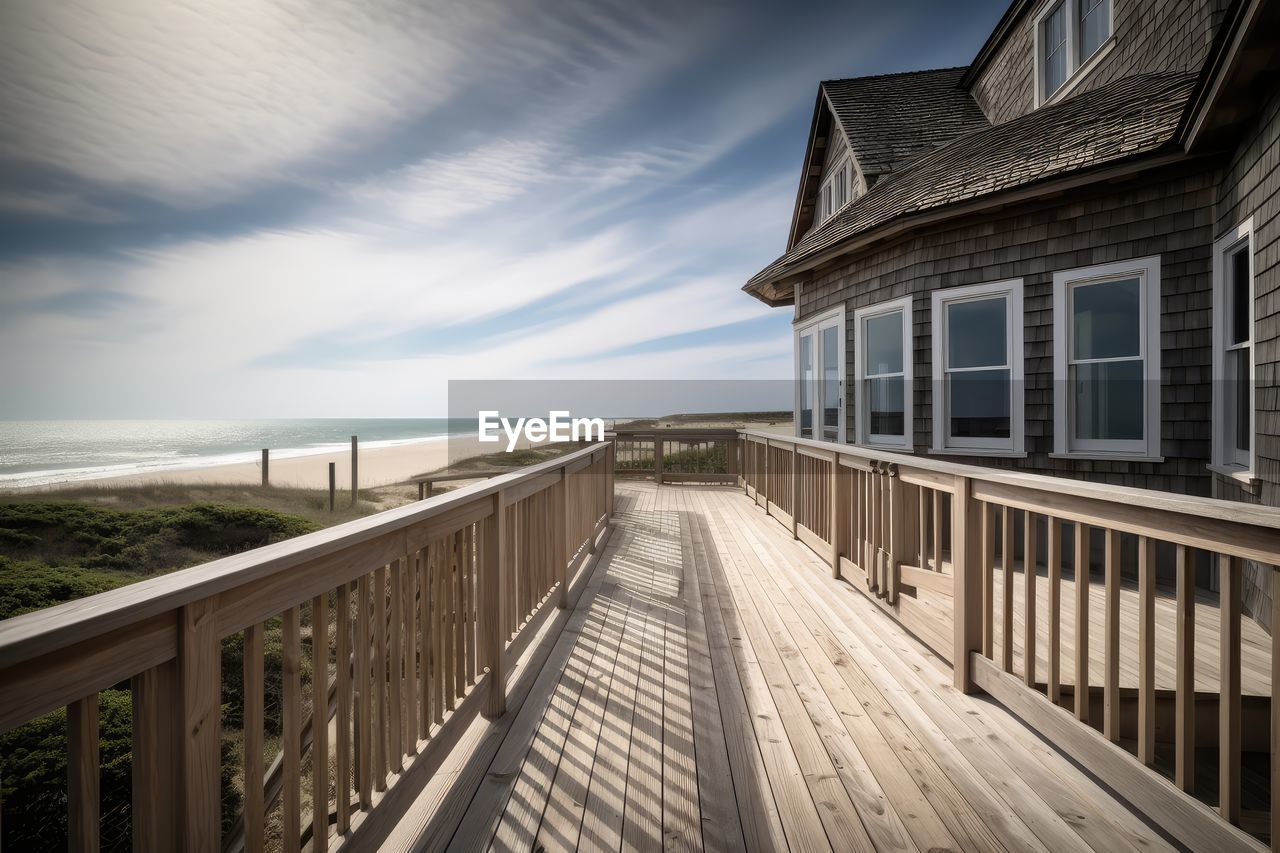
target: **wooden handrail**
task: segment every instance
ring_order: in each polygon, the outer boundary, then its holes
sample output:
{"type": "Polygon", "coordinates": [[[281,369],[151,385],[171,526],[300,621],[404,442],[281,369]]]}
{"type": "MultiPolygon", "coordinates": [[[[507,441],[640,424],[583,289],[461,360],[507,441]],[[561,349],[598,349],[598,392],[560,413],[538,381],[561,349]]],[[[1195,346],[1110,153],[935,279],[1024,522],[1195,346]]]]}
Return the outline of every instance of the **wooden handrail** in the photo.
{"type": "MultiPolygon", "coordinates": [[[[283,615],[283,745],[263,795],[246,798],[242,838],[261,840],[265,808],[280,791],[285,822],[284,850],[298,849],[309,828],[300,826],[301,761],[315,751],[312,813],[329,814],[327,767],[332,748],[338,762],[338,833],[352,829],[352,809],[373,809],[373,792],[386,790],[411,756],[414,764],[430,765],[478,711],[499,714],[505,709],[506,669],[551,611],[572,604],[567,588],[608,529],[612,487],[612,446],[604,441],[544,462],[408,506],[0,623],[0,730],[6,730],[66,704],[77,724],[69,743],[69,766],[83,769],[97,764],[97,693],[127,678],[134,680],[134,840],[137,850],[219,849],[221,640],[244,629],[246,654],[261,654],[265,620],[283,615]],[[304,617],[310,620],[314,677],[307,691],[319,713],[314,721],[304,706],[301,637],[304,617]],[[323,736],[332,717],[340,721],[336,743],[323,736]],[[328,674],[334,643],[340,662],[336,680],[328,674]]],[[[95,846],[99,811],[97,787],[86,783],[68,789],[69,824],[86,847],[95,846]]],[[[262,688],[263,666],[245,660],[245,724],[260,727],[262,688]]],[[[315,850],[328,848],[328,827],[310,839],[315,850]]],[[[262,747],[260,728],[245,742],[262,747]]],[[[245,763],[261,779],[261,760],[245,763]]],[[[543,632],[537,643],[555,642],[543,632]]]]}
{"type": "MultiPolygon", "coordinates": [[[[1241,743],[1271,748],[1272,849],[1280,849],[1280,710],[1276,692],[1280,678],[1280,633],[1254,641],[1271,649],[1269,683],[1259,675],[1261,650],[1255,647],[1250,690],[1244,690],[1241,585],[1246,560],[1272,572],[1280,562],[1280,509],[1003,470],[743,429],[740,486],[849,582],[951,663],[957,689],[991,694],[1193,850],[1264,849],[1240,827],[1241,743]],[[1196,687],[1196,597],[1192,551],[1215,554],[1222,590],[1217,604],[1220,660],[1216,690],[1196,687]],[[1177,569],[1176,689],[1155,684],[1157,542],[1173,545],[1177,569]],[[1216,809],[1192,797],[1196,748],[1217,748],[1219,788],[1216,809]],[[1176,778],[1169,780],[1154,768],[1157,706],[1173,721],[1176,778]],[[1135,540],[1137,590],[1122,585],[1122,536],[1135,540]],[[1275,736],[1242,738],[1246,707],[1256,729],[1259,711],[1270,716],[1275,736]],[[1072,662],[1063,648],[1064,601],[1074,610],[1072,673],[1064,678],[1063,664],[1072,662]],[[1121,685],[1121,649],[1139,660],[1137,685],[1121,685]],[[1137,598],[1138,630],[1125,629],[1121,617],[1123,598],[1137,598]],[[1211,733],[1194,723],[1197,706],[1203,711],[1215,702],[1218,726],[1211,733]],[[1122,732],[1136,733],[1136,756],[1120,746],[1122,732]],[[1090,630],[1090,612],[1103,615],[1101,636],[1090,630]],[[1091,531],[1102,532],[1101,559],[1095,559],[1091,531]],[[1101,662],[1102,684],[1089,676],[1101,662]],[[1089,579],[1101,562],[1102,583],[1089,579]],[[1063,595],[1068,575],[1075,594],[1063,595]]],[[[1280,632],[1280,596],[1272,594],[1272,628],[1280,632]]]]}

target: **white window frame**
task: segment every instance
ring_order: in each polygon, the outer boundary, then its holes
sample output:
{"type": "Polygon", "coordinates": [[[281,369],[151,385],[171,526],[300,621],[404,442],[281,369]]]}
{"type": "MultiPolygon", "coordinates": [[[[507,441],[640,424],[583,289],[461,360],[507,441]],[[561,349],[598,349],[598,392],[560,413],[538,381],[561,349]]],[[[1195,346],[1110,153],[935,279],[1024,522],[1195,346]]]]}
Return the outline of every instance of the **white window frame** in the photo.
{"type": "Polygon", "coordinates": [[[932,394],[933,443],[930,453],[980,456],[1025,457],[1024,347],[1023,279],[1018,278],[933,291],[931,308],[933,389],[932,394]],[[947,350],[946,305],[953,302],[974,301],[1003,295],[1007,300],[1006,330],[1007,366],[1010,371],[1010,439],[988,438],[954,438],[949,435],[950,418],[947,404],[945,359],[947,350]]]}
{"type": "Polygon", "coordinates": [[[857,396],[855,407],[855,439],[858,444],[909,452],[913,447],[914,402],[913,389],[914,364],[913,349],[913,297],[907,296],[857,309],[855,313],[855,387],[857,396]],[[869,320],[899,311],[902,317],[903,372],[904,388],[904,431],[903,436],[873,435],[869,431],[868,377],[866,373],[865,323],[869,320]]]}
{"type": "Polygon", "coordinates": [[[1258,340],[1255,298],[1257,291],[1253,219],[1249,218],[1217,239],[1213,248],[1213,294],[1212,327],[1213,352],[1212,373],[1213,384],[1212,453],[1211,470],[1248,482],[1253,480],[1256,470],[1257,437],[1256,420],[1257,398],[1251,393],[1249,432],[1251,448],[1243,459],[1228,434],[1228,427],[1232,425],[1228,411],[1231,402],[1225,393],[1226,370],[1228,302],[1227,283],[1227,256],[1243,245],[1247,247],[1249,266],[1249,319],[1249,374],[1251,382],[1256,375],[1256,352],[1258,340]]]}
{"type": "Polygon", "coordinates": [[[1034,44],[1033,62],[1034,66],[1034,104],[1036,108],[1063,98],[1085,78],[1113,48],[1115,43],[1115,0],[1111,0],[1108,5],[1108,36],[1091,56],[1081,61],[1079,54],[1079,24],[1080,0],[1049,0],[1040,7],[1033,20],[1034,44]],[[1067,71],[1065,79],[1058,89],[1051,93],[1044,93],[1043,65],[1045,45],[1043,39],[1043,22],[1060,4],[1065,6],[1067,39],[1067,71]]]}
{"type": "Polygon", "coordinates": [[[1160,453],[1161,429],[1160,260],[1159,255],[1057,272],[1053,273],[1054,350],[1054,457],[1160,462],[1164,460],[1160,453]],[[1134,441],[1076,440],[1070,435],[1074,422],[1068,360],[1071,331],[1068,327],[1070,289],[1075,286],[1138,277],[1141,283],[1142,307],[1139,315],[1141,340],[1140,350],[1144,363],[1144,437],[1134,441]]]}
{"type": "MultiPolygon", "coordinates": [[[[845,307],[841,304],[831,309],[802,319],[793,320],[793,374],[796,384],[793,406],[794,436],[801,437],[801,420],[800,416],[803,390],[803,378],[801,374],[800,351],[801,336],[813,332],[820,332],[823,327],[834,326],[839,330],[837,337],[839,367],[837,393],[839,397],[837,435],[839,443],[846,443],[846,413],[845,394],[847,365],[845,307]]],[[[810,438],[821,441],[820,410],[815,404],[813,434],[810,438]]],[[[821,384],[822,367],[820,351],[814,350],[815,376],[821,384]]],[[[820,340],[820,335],[815,335],[815,339],[820,340]]]]}
{"type": "Polygon", "coordinates": [[[819,185],[816,207],[818,213],[817,224],[821,224],[845,206],[852,198],[853,174],[852,157],[847,153],[834,163],[819,185]],[[836,186],[838,182],[843,190],[843,199],[836,203],[836,186]]]}

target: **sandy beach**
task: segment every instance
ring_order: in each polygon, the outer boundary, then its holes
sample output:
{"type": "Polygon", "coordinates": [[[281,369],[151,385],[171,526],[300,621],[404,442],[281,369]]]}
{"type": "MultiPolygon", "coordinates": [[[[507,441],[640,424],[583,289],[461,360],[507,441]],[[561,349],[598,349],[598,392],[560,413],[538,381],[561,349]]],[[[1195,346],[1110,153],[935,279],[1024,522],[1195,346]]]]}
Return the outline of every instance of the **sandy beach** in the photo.
{"type": "MultiPolygon", "coordinates": [[[[363,448],[359,451],[359,484],[361,488],[372,488],[404,481],[415,475],[445,467],[464,458],[492,453],[506,445],[481,444],[476,436],[454,436],[448,439],[439,438],[390,446],[363,448]]],[[[93,484],[101,486],[177,483],[188,485],[236,485],[261,483],[260,465],[255,462],[184,469],[176,469],[92,480],[93,484]]],[[[275,486],[317,489],[328,489],[328,463],[336,462],[336,483],[341,491],[350,487],[350,449],[343,450],[290,458],[271,459],[270,464],[270,483],[275,486]]]]}

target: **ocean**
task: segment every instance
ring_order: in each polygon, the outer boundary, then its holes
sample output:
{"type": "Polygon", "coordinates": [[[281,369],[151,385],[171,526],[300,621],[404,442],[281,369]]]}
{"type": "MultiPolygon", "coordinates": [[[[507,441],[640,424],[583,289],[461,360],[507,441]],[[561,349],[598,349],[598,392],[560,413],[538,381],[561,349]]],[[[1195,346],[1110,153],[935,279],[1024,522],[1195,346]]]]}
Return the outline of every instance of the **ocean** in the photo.
{"type": "Polygon", "coordinates": [[[444,439],[451,434],[476,433],[476,420],[435,419],[292,419],[270,420],[110,420],[0,421],[0,489],[68,483],[139,473],[258,461],[262,448],[270,448],[272,459],[310,455],[349,447],[351,435],[357,435],[362,449],[444,439]]]}

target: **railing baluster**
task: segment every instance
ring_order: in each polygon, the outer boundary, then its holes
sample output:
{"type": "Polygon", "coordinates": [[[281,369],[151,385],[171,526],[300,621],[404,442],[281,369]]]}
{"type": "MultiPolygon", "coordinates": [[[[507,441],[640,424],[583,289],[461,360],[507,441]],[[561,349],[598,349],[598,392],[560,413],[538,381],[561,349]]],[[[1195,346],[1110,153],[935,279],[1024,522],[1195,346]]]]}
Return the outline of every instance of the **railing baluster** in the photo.
{"type": "Polygon", "coordinates": [[[420,739],[426,741],[429,737],[433,711],[431,691],[431,600],[430,577],[431,546],[429,545],[418,552],[417,574],[418,578],[418,620],[419,668],[419,697],[420,711],[418,735],[420,739]]]}
{"type": "MultiPolygon", "coordinates": [[[[131,684],[133,712],[132,775],[132,803],[131,812],[135,852],[140,853],[168,853],[179,846],[178,827],[179,777],[178,773],[180,721],[174,707],[177,693],[177,662],[172,660],[146,670],[133,677],[131,684]]],[[[258,791],[261,800],[261,735],[262,681],[258,678],[258,791]]],[[[249,695],[249,686],[246,678],[246,703],[249,695]]],[[[249,735],[249,726],[246,718],[246,739],[249,735]]],[[[261,661],[260,646],[257,660],[261,661]]]]}
{"type": "Polygon", "coordinates": [[[221,704],[221,650],[216,625],[217,610],[214,598],[203,598],[182,607],[179,618],[178,667],[177,689],[180,695],[179,770],[178,796],[183,848],[194,850],[216,850],[220,843],[220,783],[221,745],[219,732],[221,704]]]}
{"type": "Polygon", "coordinates": [[[1120,587],[1119,536],[1108,527],[1105,531],[1104,599],[1104,691],[1103,726],[1104,736],[1113,742],[1118,742],[1120,733],[1119,668],[1120,646],[1120,587]]]}
{"type": "Polygon", "coordinates": [[[479,616],[484,620],[479,632],[484,641],[482,659],[489,671],[489,692],[484,708],[485,717],[493,718],[505,712],[504,630],[506,602],[506,546],[505,513],[501,491],[494,496],[493,512],[486,521],[482,551],[483,557],[479,616]]]}
{"type": "Polygon", "coordinates": [[[301,834],[301,713],[300,619],[298,607],[291,607],[282,614],[282,626],[283,725],[282,730],[283,776],[282,807],[282,845],[286,853],[296,853],[300,850],[301,834]]]}
{"type": "Polygon", "coordinates": [[[1014,547],[1013,510],[1007,506],[1002,508],[1002,525],[1001,529],[1002,547],[1001,551],[1002,573],[1002,664],[1004,672],[1013,673],[1013,636],[1014,632],[1013,615],[1014,547]]]}
{"type": "Polygon", "coordinates": [[[1239,824],[1241,787],[1241,602],[1243,562],[1239,557],[1221,555],[1219,559],[1220,573],[1220,641],[1219,730],[1219,810],[1223,819],[1234,824],[1239,824]]]}
{"type": "Polygon", "coordinates": [[[405,557],[402,573],[401,602],[403,678],[402,692],[405,708],[405,717],[403,722],[401,750],[403,754],[412,755],[416,750],[416,734],[418,730],[418,701],[416,652],[417,640],[415,621],[416,606],[415,589],[417,574],[416,553],[405,557]]]}
{"type": "Polygon", "coordinates": [[[1061,588],[1062,538],[1061,521],[1049,515],[1046,519],[1047,547],[1048,605],[1047,697],[1055,706],[1061,702],[1061,588]]]}
{"type": "Polygon", "coordinates": [[[951,532],[953,575],[954,624],[953,659],[954,687],[968,694],[975,690],[972,678],[972,654],[981,648],[989,610],[981,611],[984,604],[982,579],[989,576],[985,568],[981,535],[984,523],[979,517],[980,512],[985,519],[985,505],[972,500],[972,480],[957,476],[954,480],[954,490],[952,499],[951,532]]]}
{"type": "Polygon", "coordinates": [[[1195,782],[1195,626],[1195,573],[1188,549],[1179,543],[1176,548],[1176,593],[1177,597],[1176,642],[1175,783],[1184,791],[1193,793],[1195,782]]]}
{"type": "Polygon", "coordinates": [[[984,501],[976,508],[981,514],[981,526],[980,563],[978,567],[981,577],[982,607],[982,656],[991,659],[994,653],[994,580],[995,548],[994,507],[984,501]]]}
{"type": "Polygon", "coordinates": [[[337,820],[337,832],[340,836],[346,833],[350,827],[351,755],[351,714],[352,696],[351,661],[350,584],[340,584],[335,595],[336,647],[336,681],[337,709],[335,726],[336,730],[335,784],[337,820]]]}
{"type": "Polygon", "coordinates": [[[95,692],[67,706],[67,769],[68,847],[74,851],[97,851],[99,847],[100,821],[99,744],[99,694],[95,692]]]}
{"type": "MultiPolygon", "coordinates": [[[[463,567],[462,552],[463,537],[461,529],[453,534],[451,585],[452,596],[451,633],[453,640],[453,693],[456,698],[465,696],[465,676],[464,672],[465,654],[463,635],[462,576],[463,567]]],[[[540,534],[546,542],[550,542],[549,525],[545,524],[540,526],[540,534]]],[[[545,491],[539,494],[545,507],[549,502],[550,493],[545,491]]],[[[544,561],[548,575],[550,568],[549,561],[544,561]]],[[[549,577],[543,580],[549,588],[549,577]]],[[[452,704],[456,707],[456,701],[452,704]]]]}
{"type": "Polygon", "coordinates": [[[329,657],[327,592],[314,597],[312,604],[312,739],[311,753],[312,761],[312,851],[328,850],[328,796],[329,786],[328,777],[329,759],[328,736],[328,661],[329,657]]]}
{"type": "Polygon", "coordinates": [[[1038,517],[1033,513],[1027,510],[1023,513],[1024,521],[1024,626],[1023,649],[1024,683],[1030,687],[1035,687],[1036,666],[1037,554],[1037,531],[1038,517]]]}
{"type": "Polygon", "coordinates": [[[370,692],[372,673],[371,662],[369,613],[370,607],[369,574],[363,574],[358,578],[356,602],[357,614],[356,649],[355,708],[357,783],[360,807],[366,810],[371,807],[372,791],[370,707],[371,703],[370,692]]]}
{"type": "Polygon", "coordinates": [[[395,560],[390,567],[390,586],[391,604],[388,620],[390,629],[389,646],[389,696],[389,732],[390,738],[389,761],[390,771],[398,774],[403,768],[403,751],[402,638],[402,582],[400,560],[395,560]]]}
{"type": "MultiPolygon", "coordinates": [[[[942,526],[943,515],[942,508],[942,495],[936,488],[932,493],[932,518],[933,522],[932,535],[932,545],[931,549],[933,563],[932,567],[934,571],[941,572],[943,567],[942,526]]],[[[922,564],[921,568],[929,568],[922,564]]]]}
{"type": "Polygon", "coordinates": [[[1139,581],[1139,665],[1138,758],[1146,765],[1154,764],[1155,754],[1155,621],[1156,543],[1146,536],[1140,536],[1139,541],[1138,559],[1139,581]]]}
{"type": "Polygon", "coordinates": [[[264,766],[263,743],[264,709],[264,633],[262,624],[254,624],[244,630],[243,672],[244,689],[243,702],[244,774],[244,818],[246,851],[261,851],[264,846],[264,766]]]}
{"type": "Polygon", "coordinates": [[[921,569],[929,568],[928,544],[929,538],[928,533],[929,517],[928,513],[929,497],[929,490],[920,485],[917,489],[917,519],[918,523],[917,538],[917,554],[918,564],[921,569]]]}
{"type": "Polygon", "coordinates": [[[1074,567],[1076,600],[1075,607],[1075,685],[1074,689],[1075,713],[1078,720],[1088,723],[1090,714],[1089,675],[1089,620],[1090,586],[1089,527],[1078,520],[1074,525],[1074,567]]]}
{"type": "Polygon", "coordinates": [[[386,566],[379,566],[374,570],[371,590],[373,606],[373,678],[371,686],[373,700],[371,713],[372,735],[373,782],[375,792],[386,791],[388,767],[387,743],[388,731],[387,674],[387,637],[386,566]]]}

